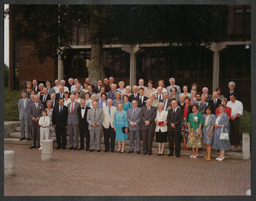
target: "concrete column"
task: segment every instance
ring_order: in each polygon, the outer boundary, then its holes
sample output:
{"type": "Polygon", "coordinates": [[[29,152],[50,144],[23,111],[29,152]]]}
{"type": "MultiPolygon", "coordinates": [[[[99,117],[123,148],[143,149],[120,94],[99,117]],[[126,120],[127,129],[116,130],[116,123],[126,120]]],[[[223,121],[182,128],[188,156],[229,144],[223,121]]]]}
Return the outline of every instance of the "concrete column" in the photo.
{"type": "Polygon", "coordinates": [[[249,159],[250,157],[250,135],[247,133],[243,133],[242,140],[242,159],[249,159]]]}
{"type": "Polygon", "coordinates": [[[11,150],[6,150],[8,151],[4,151],[4,176],[6,177],[11,176],[15,176],[15,152],[11,150]]]}
{"type": "Polygon", "coordinates": [[[42,140],[41,147],[42,145],[42,161],[51,161],[53,157],[53,140],[42,140]]]}
{"type": "Polygon", "coordinates": [[[60,80],[64,79],[64,73],[63,62],[61,58],[61,56],[59,53],[58,58],[58,79],[60,80]]]}

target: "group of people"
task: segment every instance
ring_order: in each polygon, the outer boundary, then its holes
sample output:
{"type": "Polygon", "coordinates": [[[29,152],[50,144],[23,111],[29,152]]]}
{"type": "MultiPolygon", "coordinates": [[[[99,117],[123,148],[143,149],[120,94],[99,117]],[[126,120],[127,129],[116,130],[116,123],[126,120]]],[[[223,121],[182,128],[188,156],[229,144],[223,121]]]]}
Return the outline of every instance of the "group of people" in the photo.
{"type": "Polygon", "coordinates": [[[184,85],[181,90],[180,86],[176,85],[174,77],[169,79],[170,85],[166,88],[163,80],[159,80],[155,89],[150,79],[145,87],[143,78],[139,80],[138,85],[128,86],[122,81],[116,84],[113,77],[98,80],[97,87],[91,84],[90,78],[86,78],[82,86],[77,79],[70,78],[67,84],[65,80],[55,80],[55,86],[51,88],[51,83],[47,81],[38,85],[37,80],[27,81],[26,89],[22,91],[22,98],[18,101],[19,115],[21,127],[21,140],[25,140],[25,126],[27,130],[27,140],[33,139],[31,149],[38,147],[41,151],[41,141],[45,139],[51,139],[57,142],[57,149],[66,149],[68,133],[69,137],[69,150],[101,151],[101,137],[104,136],[105,152],[115,152],[115,141],[118,141],[118,153],[125,153],[125,141],[129,139],[129,153],[133,153],[135,149],[137,154],[141,154],[141,140],[143,144],[142,149],[144,155],[152,155],[152,141],[158,142],[158,155],[163,157],[165,145],[169,140],[169,156],[173,156],[174,148],[176,157],[180,157],[181,141],[183,141],[183,150],[187,151],[192,148],[191,158],[197,158],[199,149],[205,144],[207,152],[206,160],[211,160],[211,148],[219,150],[221,154],[215,160],[222,161],[225,157],[225,151],[229,150],[231,145],[238,146],[240,142],[239,133],[240,116],[243,115],[243,104],[237,99],[236,84],[232,81],[228,83],[229,93],[223,96],[219,87],[210,95],[207,87],[203,87],[201,93],[197,84],[192,84],[190,92],[188,86],[184,85]],[[80,146],[78,138],[80,136],[80,146]]]}

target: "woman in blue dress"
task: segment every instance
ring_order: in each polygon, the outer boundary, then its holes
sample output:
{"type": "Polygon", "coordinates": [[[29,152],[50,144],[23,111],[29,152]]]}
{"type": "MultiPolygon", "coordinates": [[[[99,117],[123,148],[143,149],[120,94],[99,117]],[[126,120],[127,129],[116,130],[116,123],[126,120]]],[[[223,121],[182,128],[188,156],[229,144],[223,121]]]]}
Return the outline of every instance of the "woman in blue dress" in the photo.
{"type": "Polygon", "coordinates": [[[129,99],[128,95],[124,95],[123,98],[123,102],[124,100],[123,104],[124,102],[123,110],[127,112],[128,112],[128,109],[132,108],[132,105],[130,101],[129,103],[129,99]]]}
{"type": "Polygon", "coordinates": [[[114,126],[114,130],[116,133],[116,140],[118,143],[118,152],[123,153],[124,153],[125,145],[125,140],[129,139],[128,138],[128,123],[126,119],[127,113],[127,112],[123,110],[123,102],[119,101],[117,105],[117,111],[115,112],[113,126],[114,126]],[[122,131],[122,127],[126,127],[124,134],[122,131]]]}

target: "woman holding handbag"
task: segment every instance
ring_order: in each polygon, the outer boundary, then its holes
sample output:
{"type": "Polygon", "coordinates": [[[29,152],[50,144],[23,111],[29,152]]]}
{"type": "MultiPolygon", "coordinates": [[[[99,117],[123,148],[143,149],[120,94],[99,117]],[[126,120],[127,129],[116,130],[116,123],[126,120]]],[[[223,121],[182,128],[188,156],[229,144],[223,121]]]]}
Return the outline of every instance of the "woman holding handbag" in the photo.
{"type": "Polygon", "coordinates": [[[225,112],[225,106],[222,104],[219,105],[219,109],[220,113],[217,116],[215,124],[214,138],[213,149],[220,150],[220,156],[215,160],[221,161],[225,159],[225,155],[224,157],[225,151],[230,150],[230,140],[228,135],[229,131],[229,120],[228,116],[225,112]]]}

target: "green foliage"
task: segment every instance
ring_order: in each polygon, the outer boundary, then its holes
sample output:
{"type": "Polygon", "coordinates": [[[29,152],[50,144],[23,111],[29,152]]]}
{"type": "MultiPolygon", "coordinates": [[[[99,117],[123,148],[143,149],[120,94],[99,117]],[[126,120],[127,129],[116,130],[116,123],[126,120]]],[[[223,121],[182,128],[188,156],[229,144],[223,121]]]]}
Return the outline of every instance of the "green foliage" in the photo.
{"type": "Polygon", "coordinates": [[[4,87],[8,87],[9,77],[9,69],[7,65],[5,63],[4,66],[4,87]]]}
{"type": "Polygon", "coordinates": [[[8,88],[5,88],[4,93],[4,121],[19,121],[18,101],[21,97],[21,91],[9,91],[8,88]]]}
{"type": "Polygon", "coordinates": [[[247,111],[244,111],[242,116],[240,118],[239,132],[240,134],[245,133],[251,134],[251,113],[247,111]]]}

